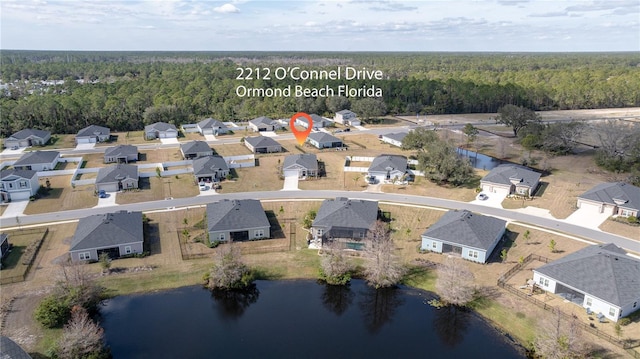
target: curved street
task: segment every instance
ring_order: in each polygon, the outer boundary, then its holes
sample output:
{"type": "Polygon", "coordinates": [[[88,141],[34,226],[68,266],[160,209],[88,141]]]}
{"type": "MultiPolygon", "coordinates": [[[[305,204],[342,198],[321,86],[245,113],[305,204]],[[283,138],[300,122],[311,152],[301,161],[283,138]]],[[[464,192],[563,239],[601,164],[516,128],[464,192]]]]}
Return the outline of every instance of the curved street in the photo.
{"type": "Polygon", "coordinates": [[[168,209],[201,205],[225,199],[296,200],[323,199],[339,197],[345,197],[401,204],[406,204],[436,207],[447,209],[466,209],[479,213],[503,218],[505,220],[528,224],[603,243],[613,243],[629,251],[640,253],[640,237],[632,239],[568,223],[562,220],[552,219],[505,209],[489,207],[483,205],[438,198],[398,194],[331,190],[319,191],[299,190],[295,191],[274,191],[234,193],[173,199],[129,204],[107,207],[90,208],[33,215],[19,216],[19,224],[15,218],[6,218],[0,219],[0,227],[5,228],[14,226],[74,220],[91,215],[112,212],[117,210],[138,211],[148,211],[168,209]]]}

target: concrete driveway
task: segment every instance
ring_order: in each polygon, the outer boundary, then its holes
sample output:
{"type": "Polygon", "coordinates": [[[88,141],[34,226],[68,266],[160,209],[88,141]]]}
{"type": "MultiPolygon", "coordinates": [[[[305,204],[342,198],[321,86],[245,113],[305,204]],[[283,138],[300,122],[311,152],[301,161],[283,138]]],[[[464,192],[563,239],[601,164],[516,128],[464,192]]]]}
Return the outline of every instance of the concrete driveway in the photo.
{"type": "Polygon", "coordinates": [[[488,198],[485,200],[479,200],[477,196],[476,195],[476,199],[468,203],[486,206],[496,208],[503,208],[502,203],[506,197],[506,194],[492,193],[484,192],[480,192],[485,194],[488,198]]]}
{"type": "Polygon", "coordinates": [[[283,191],[292,191],[299,190],[298,185],[299,179],[297,174],[293,175],[285,176],[284,182],[283,191]]]}
{"type": "Polygon", "coordinates": [[[6,148],[6,149],[2,151],[2,155],[19,155],[23,153],[26,149],[27,148],[23,147],[14,150],[9,148],[6,148]]]}
{"type": "Polygon", "coordinates": [[[27,200],[24,200],[20,201],[16,201],[10,202],[1,217],[4,218],[14,218],[18,216],[22,216],[24,211],[29,203],[31,201],[27,200]]]}
{"type": "Polygon", "coordinates": [[[565,222],[589,228],[599,230],[599,226],[605,221],[606,221],[611,214],[602,213],[598,213],[595,209],[591,208],[585,206],[584,208],[579,208],[564,220],[565,222]]]}
{"type": "Polygon", "coordinates": [[[95,143],[82,143],[76,145],[75,150],[87,150],[94,149],[95,145],[95,143]]]}
{"type": "Polygon", "coordinates": [[[93,208],[104,207],[115,206],[117,205],[116,200],[116,193],[107,193],[105,198],[99,198],[98,196],[98,204],[93,208]]]}
{"type": "Polygon", "coordinates": [[[279,135],[276,132],[272,131],[264,131],[259,133],[262,134],[260,135],[267,137],[276,137],[279,135]]]}
{"type": "Polygon", "coordinates": [[[219,140],[214,136],[216,135],[204,135],[206,141],[215,141],[219,140]]]}
{"type": "Polygon", "coordinates": [[[177,138],[160,138],[161,143],[164,144],[178,144],[179,142],[177,138]]]}

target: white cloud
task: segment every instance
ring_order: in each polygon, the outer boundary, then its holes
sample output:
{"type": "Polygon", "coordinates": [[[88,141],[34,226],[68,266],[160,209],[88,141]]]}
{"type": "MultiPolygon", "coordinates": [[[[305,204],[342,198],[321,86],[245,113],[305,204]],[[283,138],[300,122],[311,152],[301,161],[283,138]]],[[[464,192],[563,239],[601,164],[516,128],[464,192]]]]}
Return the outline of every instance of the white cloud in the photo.
{"type": "Polygon", "coordinates": [[[215,11],[219,13],[237,13],[241,11],[235,6],[232,4],[228,3],[216,8],[215,6],[214,11],[215,11]]]}

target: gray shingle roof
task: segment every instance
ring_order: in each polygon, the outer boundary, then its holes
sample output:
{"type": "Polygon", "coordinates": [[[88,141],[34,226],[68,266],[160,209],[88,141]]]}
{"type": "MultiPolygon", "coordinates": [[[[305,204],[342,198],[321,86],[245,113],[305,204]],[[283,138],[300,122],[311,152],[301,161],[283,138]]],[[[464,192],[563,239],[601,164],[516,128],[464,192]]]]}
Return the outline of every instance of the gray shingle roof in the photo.
{"type": "Polygon", "coordinates": [[[207,143],[208,142],[202,141],[192,141],[181,144],[181,149],[184,154],[193,153],[200,153],[204,152],[213,151],[212,150],[207,143]]]}
{"type": "Polygon", "coordinates": [[[401,132],[399,133],[392,133],[384,135],[382,136],[389,139],[401,142],[407,135],[407,133],[405,132],[401,132]]]}
{"type": "Polygon", "coordinates": [[[486,250],[489,250],[493,245],[499,233],[505,229],[506,221],[496,218],[473,213],[467,210],[450,210],[437,222],[425,231],[422,236],[434,238],[443,241],[468,247],[486,250]]]}
{"type": "Polygon", "coordinates": [[[355,115],[355,113],[347,109],[339,111],[336,113],[344,115],[347,114],[351,113],[355,115]]]}
{"type": "Polygon", "coordinates": [[[105,135],[109,135],[110,133],[110,129],[105,127],[95,125],[91,125],[89,126],[84,128],[79,131],[78,130],[77,136],[79,137],[90,136],[105,135]]]}
{"type": "Polygon", "coordinates": [[[229,169],[227,164],[223,157],[219,156],[206,156],[193,160],[193,167],[195,175],[205,175],[210,174],[219,170],[229,171],[229,169]]]}
{"type": "Polygon", "coordinates": [[[16,343],[8,337],[2,335],[0,338],[0,358],[5,359],[33,359],[30,355],[16,343]]]}
{"type": "Polygon", "coordinates": [[[312,224],[313,227],[324,227],[329,229],[333,227],[350,228],[360,229],[363,228],[370,229],[374,224],[378,217],[378,202],[374,201],[358,200],[339,197],[337,198],[324,200],[312,224]]]}
{"type": "Polygon", "coordinates": [[[34,152],[29,152],[22,155],[14,164],[14,166],[21,166],[39,164],[49,164],[53,162],[55,158],[59,156],[60,153],[57,151],[32,151],[34,152]]]}
{"type": "Polygon", "coordinates": [[[518,185],[531,187],[535,187],[538,183],[540,178],[540,173],[534,171],[526,167],[512,164],[503,164],[492,169],[481,181],[505,185],[510,185],[514,183],[511,181],[519,181],[518,185]]]}
{"type": "Polygon", "coordinates": [[[50,136],[50,131],[41,130],[35,129],[24,129],[15,133],[10,136],[11,138],[20,139],[25,139],[31,136],[35,136],[37,137],[44,138],[50,136]]]}
{"type": "Polygon", "coordinates": [[[208,226],[209,232],[222,231],[236,231],[245,230],[253,228],[269,227],[270,225],[260,201],[251,199],[243,200],[225,200],[217,202],[209,203],[206,210],[208,226]]]}
{"type": "Polygon", "coordinates": [[[393,171],[397,170],[404,172],[407,168],[407,159],[405,156],[397,155],[390,155],[384,154],[374,158],[374,159],[369,167],[369,172],[386,172],[388,167],[393,171]]]}
{"type": "Polygon", "coordinates": [[[342,140],[332,135],[325,132],[313,132],[309,134],[308,138],[313,140],[319,143],[336,142],[341,142],[342,144],[342,140]]]}
{"type": "Polygon", "coordinates": [[[245,138],[245,142],[249,143],[252,147],[256,148],[269,147],[276,146],[280,146],[280,144],[272,138],[271,137],[261,136],[257,136],[253,137],[247,137],[245,138]]]}
{"type": "Polygon", "coordinates": [[[71,242],[70,251],[85,250],[102,247],[113,247],[124,244],[142,242],[143,240],[143,222],[142,212],[134,212],[118,211],[118,212],[94,215],[80,219],[76,230],[71,242]]]}
{"type": "Polygon", "coordinates": [[[163,122],[157,122],[152,124],[145,126],[145,132],[152,131],[163,131],[172,130],[177,132],[177,127],[172,124],[167,123],[163,122]]]}
{"type": "Polygon", "coordinates": [[[261,116],[250,121],[249,122],[255,125],[259,125],[262,124],[271,126],[273,124],[274,120],[270,118],[265,116],[261,116]]]}
{"type": "Polygon", "coordinates": [[[640,188],[623,182],[616,182],[612,183],[603,183],[595,186],[578,197],[579,198],[615,205],[625,208],[640,210],[640,188]]]}
{"type": "Polygon", "coordinates": [[[296,154],[294,155],[290,155],[285,157],[283,164],[283,169],[286,169],[294,165],[298,165],[304,168],[308,169],[317,170],[318,168],[318,162],[316,154],[296,154]]]}
{"type": "Polygon", "coordinates": [[[111,166],[100,168],[95,181],[96,184],[103,183],[108,183],[117,182],[126,178],[138,179],[138,168],[136,165],[124,164],[117,164],[111,166]]]}
{"type": "Polygon", "coordinates": [[[208,118],[198,122],[198,125],[201,129],[206,128],[221,128],[225,129],[227,128],[225,124],[220,121],[217,120],[212,118],[208,118]]]}
{"type": "MultiPolygon", "coordinates": [[[[322,127],[326,124],[330,122],[331,121],[328,121],[324,118],[323,117],[316,114],[310,114],[311,119],[312,117],[313,127],[322,127]]],[[[300,117],[296,119],[308,125],[308,120],[304,117],[300,117]]]]}
{"type": "Polygon", "coordinates": [[[14,175],[24,178],[30,179],[37,175],[37,171],[29,170],[10,169],[0,170],[0,179],[3,180],[8,177],[14,175]]]}
{"type": "Polygon", "coordinates": [[[105,150],[105,157],[122,156],[138,155],[138,150],[137,146],[131,145],[117,145],[119,146],[110,147],[105,150]]]}
{"type": "Polygon", "coordinates": [[[562,258],[535,269],[536,272],[617,306],[625,306],[640,298],[640,260],[627,256],[625,251],[613,244],[601,244],[587,247],[577,251],[562,258]]]}

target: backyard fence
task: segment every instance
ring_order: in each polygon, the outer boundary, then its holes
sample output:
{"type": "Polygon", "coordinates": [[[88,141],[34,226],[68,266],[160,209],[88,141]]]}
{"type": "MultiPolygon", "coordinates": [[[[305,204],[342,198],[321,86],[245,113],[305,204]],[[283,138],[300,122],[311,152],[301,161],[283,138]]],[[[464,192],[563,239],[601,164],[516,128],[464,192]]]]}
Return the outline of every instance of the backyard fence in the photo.
{"type": "Polygon", "coordinates": [[[36,245],[29,261],[26,265],[26,267],[22,274],[10,276],[8,277],[4,275],[0,276],[0,284],[7,284],[25,281],[28,274],[30,270],[34,263],[40,249],[50,229],[46,228],[43,233],[41,229],[21,229],[20,233],[21,237],[23,235],[38,234],[42,233],[42,234],[36,245]]]}
{"type": "MultiPolygon", "coordinates": [[[[508,292],[528,301],[545,310],[551,311],[553,313],[557,313],[567,320],[574,321],[577,326],[605,340],[624,349],[629,349],[640,345],[640,341],[623,340],[606,333],[589,324],[578,322],[574,316],[568,314],[553,306],[549,305],[543,301],[533,297],[528,293],[518,289],[508,284],[507,281],[530,262],[536,260],[547,263],[550,261],[548,258],[530,253],[522,262],[517,264],[502,275],[497,281],[497,285],[508,292]]],[[[634,350],[627,350],[628,354],[634,352],[634,357],[639,358],[638,353],[634,350]]]]}

